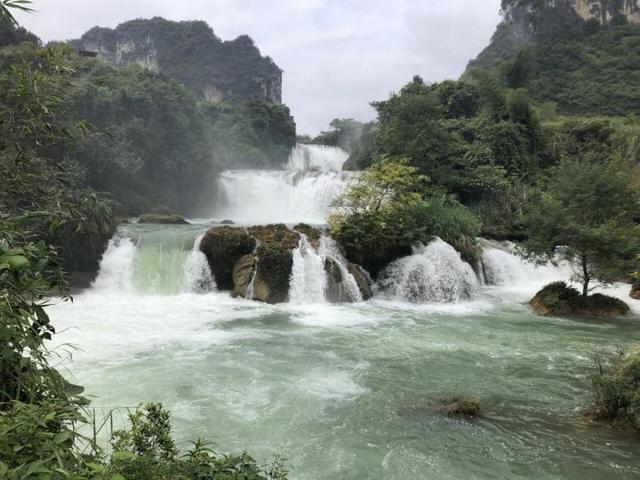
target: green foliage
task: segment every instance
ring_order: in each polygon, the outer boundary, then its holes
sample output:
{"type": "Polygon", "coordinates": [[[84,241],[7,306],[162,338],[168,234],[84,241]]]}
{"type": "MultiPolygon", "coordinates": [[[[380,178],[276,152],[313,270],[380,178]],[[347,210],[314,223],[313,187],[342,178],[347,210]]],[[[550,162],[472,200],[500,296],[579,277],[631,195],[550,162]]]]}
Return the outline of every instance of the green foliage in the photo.
{"type": "Polygon", "coordinates": [[[595,367],[591,377],[593,392],[592,414],[598,418],[618,424],[628,424],[640,432],[640,353],[637,349],[625,355],[623,351],[613,355],[596,354],[595,359],[595,367]]]}
{"type": "Polygon", "coordinates": [[[194,441],[191,449],[181,456],[171,436],[170,417],[169,412],[163,408],[161,404],[148,404],[129,415],[131,429],[114,432],[112,443],[113,451],[111,462],[107,466],[106,471],[113,478],[118,475],[129,480],[155,480],[159,478],[174,478],[200,480],[279,480],[287,478],[287,472],[278,458],[272,465],[261,467],[246,452],[236,456],[219,455],[203,440],[194,441]]]}
{"type": "Polygon", "coordinates": [[[416,167],[408,166],[405,161],[394,161],[388,158],[384,158],[362,173],[344,194],[334,202],[334,210],[328,221],[331,234],[345,249],[349,258],[362,265],[374,276],[392,260],[410,253],[413,245],[419,242],[426,243],[435,235],[455,245],[460,246],[468,259],[474,258],[475,236],[477,232],[477,224],[472,214],[451,197],[435,193],[427,189],[427,177],[418,174],[416,167]]]}
{"type": "Polygon", "coordinates": [[[638,217],[640,204],[637,189],[631,187],[631,177],[625,172],[624,163],[598,159],[593,152],[581,158],[573,160],[564,159],[550,171],[542,192],[532,203],[525,219],[528,237],[522,245],[522,251],[526,258],[538,261],[552,261],[563,260],[575,266],[574,280],[582,283],[584,297],[588,294],[591,280],[606,282],[618,279],[621,272],[632,273],[635,254],[639,249],[640,233],[634,219],[638,217]]]}
{"type": "Polygon", "coordinates": [[[137,19],[122,23],[115,29],[94,27],[72,43],[79,48],[87,46],[99,45],[113,64],[124,65],[147,61],[162,74],[185,86],[199,99],[244,101],[253,100],[280,102],[281,71],[271,58],[262,56],[250,37],[242,35],[232,41],[221,41],[205,21],[186,21],[174,22],[158,17],[150,19],[137,19]],[[130,52],[118,52],[118,43],[129,42],[135,46],[130,52]]]}
{"type": "Polygon", "coordinates": [[[296,129],[294,121],[287,106],[254,100],[250,102],[206,104],[202,107],[206,116],[211,122],[210,135],[213,142],[213,150],[217,162],[227,168],[280,168],[288,159],[291,149],[296,144],[296,129]]]}

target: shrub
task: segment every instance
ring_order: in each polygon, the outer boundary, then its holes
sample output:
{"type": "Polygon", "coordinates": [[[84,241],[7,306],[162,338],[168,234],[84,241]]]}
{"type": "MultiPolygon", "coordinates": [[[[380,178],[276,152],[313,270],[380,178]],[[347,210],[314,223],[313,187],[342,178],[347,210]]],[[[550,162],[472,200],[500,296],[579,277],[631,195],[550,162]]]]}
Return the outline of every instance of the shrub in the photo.
{"type": "Polygon", "coordinates": [[[619,351],[616,355],[609,355],[597,354],[594,359],[595,367],[591,377],[593,393],[593,400],[590,412],[597,418],[617,424],[626,424],[640,431],[640,350],[636,349],[628,354],[619,351]]]}

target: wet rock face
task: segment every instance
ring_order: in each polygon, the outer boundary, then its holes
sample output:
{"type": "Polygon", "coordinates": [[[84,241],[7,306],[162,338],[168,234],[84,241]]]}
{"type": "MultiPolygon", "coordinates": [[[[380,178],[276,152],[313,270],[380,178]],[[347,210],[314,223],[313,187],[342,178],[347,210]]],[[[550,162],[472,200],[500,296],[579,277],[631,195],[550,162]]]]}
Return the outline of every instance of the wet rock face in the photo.
{"type": "Polygon", "coordinates": [[[556,282],[546,286],[534,296],[530,303],[536,313],[542,316],[576,316],[602,318],[615,318],[628,314],[630,309],[627,304],[618,299],[600,294],[596,294],[584,297],[574,288],[568,286],[563,282],[556,282]]]}
{"type": "Polygon", "coordinates": [[[234,285],[232,293],[233,297],[242,297],[247,298],[251,296],[249,291],[256,269],[256,258],[253,254],[249,254],[242,257],[238,260],[233,269],[233,283],[234,285]]]}
{"type": "Polygon", "coordinates": [[[640,300],[640,279],[637,279],[634,283],[631,289],[630,296],[632,298],[638,300],[640,300]]]}
{"type": "Polygon", "coordinates": [[[256,247],[256,240],[251,236],[242,228],[224,227],[218,227],[208,231],[203,238],[200,245],[200,249],[205,255],[215,279],[217,285],[220,290],[232,290],[234,286],[233,274],[235,265],[241,258],[247,255],[252,254],[256,247]]]}
{"type": "MultiPolygon", "coordinates": [[[[317,253],[320,249],[321,232],[303,223],[291,229],[283,224],[247,227],[215,226],[205,234],[200,244],[200,249],[206,256],[217,285],[220,290],[230,290],[233,296],[252,299],[272,304],[288,302],[294,259],[294,250],[300,247],[301,235],[306,235],[309,244],[317,253]]],[[[325,270],[327,277],[326,300],[337,303],[356,301],[354,279],[364,301],[372,297],[371,280],[366,271],[356,264],[346,262],[338,255],[343,263],[339,264],[336,260],[327,256],[325,260],[325,270]]]]}

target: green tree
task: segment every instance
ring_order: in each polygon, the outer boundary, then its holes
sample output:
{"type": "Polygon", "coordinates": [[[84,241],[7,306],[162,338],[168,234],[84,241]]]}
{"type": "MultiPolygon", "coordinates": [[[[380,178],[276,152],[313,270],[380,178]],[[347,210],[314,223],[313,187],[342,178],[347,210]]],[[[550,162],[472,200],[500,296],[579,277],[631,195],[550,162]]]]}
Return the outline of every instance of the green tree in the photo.
{"type": "Polygon", "coordinates": [[[574,266],[574,280],[582,284],[582,295],[587,296],[591,290],[593,281],[612,282],[624,274],[632,274],[634,257],[639,248],[640,228],[634,221],[640,215],[638,189],[631,186],[631,179],[619,162],[599,160],[591,154],[579,159],[565,159],[549,172],[549,177],[540,196],[531,206],[525,218],[527,239],[521,246],[523,255],[529,259],[542,262],[563,260],[574,266]]]}

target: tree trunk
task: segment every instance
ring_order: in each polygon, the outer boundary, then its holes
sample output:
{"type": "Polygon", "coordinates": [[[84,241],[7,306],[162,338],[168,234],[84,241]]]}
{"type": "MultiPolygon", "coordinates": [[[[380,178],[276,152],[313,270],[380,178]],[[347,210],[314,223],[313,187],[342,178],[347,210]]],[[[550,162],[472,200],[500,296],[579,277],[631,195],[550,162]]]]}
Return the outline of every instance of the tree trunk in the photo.
{"type": "Polygon", "coordinates": [[[581,262],[583,278],[582,277],[583,283],[583,289],[582,294],[584,297],[588,296],[589,291],[590,275],[588,268],[588,263],[587,256],[583,254],[581,257],[581,262]]]}

